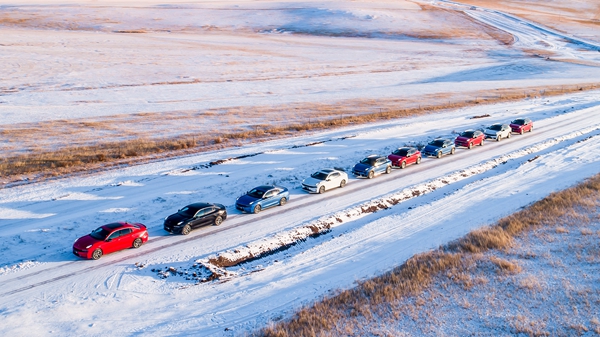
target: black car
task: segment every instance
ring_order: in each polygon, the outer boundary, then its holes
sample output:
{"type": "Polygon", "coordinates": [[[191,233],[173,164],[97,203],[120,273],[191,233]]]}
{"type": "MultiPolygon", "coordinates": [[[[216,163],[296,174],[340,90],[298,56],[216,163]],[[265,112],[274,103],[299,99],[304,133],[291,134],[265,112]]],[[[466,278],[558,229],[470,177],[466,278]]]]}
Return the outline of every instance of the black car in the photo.
{"type": "Polygon", "coordinates": [[[226,207],[220,204],[206,203],[195,203],[186,206],[179,210],[177,213],[167,216],[164,221],[164,229],[169,232],[174,233],[179,233],[185,235],[189,234],[192,229],[211,224],[219,226],[227,217],[226,207]]]}

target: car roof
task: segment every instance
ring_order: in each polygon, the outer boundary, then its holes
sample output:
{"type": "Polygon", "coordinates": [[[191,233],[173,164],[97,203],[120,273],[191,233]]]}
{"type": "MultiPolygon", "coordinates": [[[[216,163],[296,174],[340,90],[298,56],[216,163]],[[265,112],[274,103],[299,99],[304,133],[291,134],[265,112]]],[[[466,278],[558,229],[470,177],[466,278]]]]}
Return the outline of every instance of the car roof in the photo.
{"type": "Polygon", "coordinates": [[[204,202],[197,202],[199,203],[194,203],[186,206],[192,208],[200,209],[211,206],[213,206],[213,204],[204,202]]]}
{"type": "Polygon", "coordinates": [[[396,150],[411,150],[416,149],[415,147],[400,147],[396,150]]]}
{"type": "Polygon", "coordinates": [[[327,173],[335,172],[337,170],[327,168],[325,169],[321,169],[320,172],[327,173]]]}
{"type": "Polygon", "coordinates": [[[365,158],[374,159],[382,158],[384,156],[373,154],[368,156],[365,158]]]}
{"type": "Polygon", "coordinates": [[[263,191],[265,191],[265,192],[269,190],[277,187],[278,186],[270,185],[260,185],[262,186],[255,187],[255,189],[263,191]]]}

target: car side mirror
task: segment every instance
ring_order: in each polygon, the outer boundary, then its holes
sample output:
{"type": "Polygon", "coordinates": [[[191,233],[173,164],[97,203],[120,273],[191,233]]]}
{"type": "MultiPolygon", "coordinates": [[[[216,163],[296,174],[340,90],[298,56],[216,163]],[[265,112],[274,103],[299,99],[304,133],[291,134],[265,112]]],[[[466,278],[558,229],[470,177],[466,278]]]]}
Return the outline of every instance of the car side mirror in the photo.
{"type": "Polygon", "coordinates": [[[113,240],[108,238],[104,241],[106,242],[110,242],[113,240]]]}

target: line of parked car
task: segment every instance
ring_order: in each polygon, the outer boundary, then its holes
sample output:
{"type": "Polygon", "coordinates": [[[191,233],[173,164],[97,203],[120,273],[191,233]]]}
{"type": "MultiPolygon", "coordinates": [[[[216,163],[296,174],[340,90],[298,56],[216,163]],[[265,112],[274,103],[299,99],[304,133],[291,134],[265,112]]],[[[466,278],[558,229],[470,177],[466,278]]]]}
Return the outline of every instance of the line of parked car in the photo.
{"type": "MultiPolygon", "coordinates": [[[[421,151],[414,147],[400,147],[387,156],[373,155],[364,158],[351,169],[354,176],[370,179],[381,173],[391,174],[393,167],[403,169],[409,165],[421,163],[423,155],[439,158],[447,154],[454,154],[457,146],[470,149],[475,146],[483,146],[486,139],[498,141],[505,138],[510,138],[512,133],[522,134],[533,131],[533,122],[528,118],[517,118],[509,124],[496,123],[483,130],[466,130],[454,139],[437,138],[431,141],[421,151]]],[[[96,260],[109,253],[130,248],[138,248],[148,240],[148,233],[145,225],[138,223],[116,222],[99,227],[87,235],[76,240],[73,245],[73,253],[79,257],[96,260]]],[[[186,206],[164,219],[163,228],[168,232],[186,235],[196,228],[208,225],[220,225],[227,217],[226,206],[216,203],[198,202],[186,206]]],[[[236,200],[235,208],[243,212],[256,214],[267,208],[285,205],[289,200],[290,194],[288,188],[272,185],[263,185],[254,188],[236,200]]],[[[302,182],[302,189],[310,193],[323,193],[331,189],[345,187],[349,180],[348,174],[340,167],[318,170],[302,182]]]]}

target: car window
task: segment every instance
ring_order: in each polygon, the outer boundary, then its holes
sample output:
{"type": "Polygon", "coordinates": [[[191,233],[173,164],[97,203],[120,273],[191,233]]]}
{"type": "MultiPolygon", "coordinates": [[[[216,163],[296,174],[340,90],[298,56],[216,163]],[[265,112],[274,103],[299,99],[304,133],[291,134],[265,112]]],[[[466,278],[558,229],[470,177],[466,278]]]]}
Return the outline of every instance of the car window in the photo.
{"type": "Polygon", "coordinates": [[[256,198],[262,198],[265,193],[265,191],[261,190],[254,188],[256,189],[253,189],[247,193],[248,195],[253,197],[256,198]]]}
{"type": "Polygon", "coordinates": [[[405,156],[409,155],[409,151],[408,151],[405,149],[398,149],[394,151],[393,154],[399,156],[405,156]]]}
{"type": "Polygon", "coordinates": [[[268,198],[272,197],[275,193],[275,192],[276,191],[272,190],[264,194],[264,198],[268,198]]]}
{"type": "Polygon", "coordinates": [[[187,217],[193,217],[195,213],[196,215],[197,209],[197,208],[187,206],[178,211],[178,213],[183,215],[187,217]]]}
{"type": "Polygon", "coordinates": [[[105,240],[110,233],[111,232],[107,230],[102,227],[100,227],[90,233],[91,236],[96,239],[101,240],[105,240]]]}
{"type": "Polygon", "coordinates": [[[311,177],[320,180],[325,180],[327,178],[327,174],[326,174],[322,172],[316,172],[312,174],[311,177]]]}
{"type": "Polygon", "coordinates": [[[433,146],[440,147],[442,147],[444,145],[444,141],[442,140],[435,140],[429,143],[429,144],[433,146]]]}
{"type": "Polygon", "coordinates": [[[201,217],[208,213],[208,209],[206,208],[201,210],[200,210],[196,213],[195,217],[201,217]]]}
{"type": "Polygon", "coordinates": [[[119,236],[125,236],[131,233],[132,231],[132,229],[130,228],[127,228],[119,230],[119,236]]]}
{"type": "Polygon", "coordinates": [[[114,239],[119,237],[120,235],[120,231],[116,231],[114,232],[107,237],[108,240],[114,239]]]}
{"type": "Polygon", "coordinates": [[[340,175],[340,174],[336,172],[337,173],[332,173],[330,176],[330,178],[334,179],[335,178],[339,177],[340,175]]]}
{"type": "Polygon", "coordinates": [[[360,163],[365,164],[371,166],[377,165],[376,164],[376,160],[375,158],[371,158],[367,157],[360,161],[360,163]]]}

